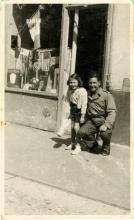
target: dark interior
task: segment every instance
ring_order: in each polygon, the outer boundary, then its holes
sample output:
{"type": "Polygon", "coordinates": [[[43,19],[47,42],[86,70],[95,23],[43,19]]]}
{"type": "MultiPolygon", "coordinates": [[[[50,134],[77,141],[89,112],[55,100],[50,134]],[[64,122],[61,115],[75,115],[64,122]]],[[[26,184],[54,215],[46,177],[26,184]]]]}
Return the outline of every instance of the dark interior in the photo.
{"type": "MultiPolygon", "coordinates": [[[[101,79],[103,72],[103,65],[105,38],[107,19],[107,12],[108,6],[106,5],[100,5],[96,7],[91,6],[90,5],[88,9],[80,9],[79,12],[79,24],[78,31],[77,46],[76,67],[76,73],[80,74],[84,83],[84,86],[87,87],[87,80],[89,76],[91,70],[97,71],[98,75],[101,79]]],[[[70,11],[70,28],[69,45],[70,46],[71,44],[73,33],[74,11],[70,11]]]]}

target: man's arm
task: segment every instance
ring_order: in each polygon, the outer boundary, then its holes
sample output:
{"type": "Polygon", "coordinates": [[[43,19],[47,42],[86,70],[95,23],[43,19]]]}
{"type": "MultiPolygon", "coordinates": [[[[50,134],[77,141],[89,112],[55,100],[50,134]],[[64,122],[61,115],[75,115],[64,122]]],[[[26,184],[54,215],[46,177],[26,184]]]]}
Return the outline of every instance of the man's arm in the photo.
{"type": "Polygon", "coordinates": [[[104,125],[108,128],[112,128],[114,124],[116,116],[116,107],[115,102],[113,96],[109,93],[107,93],[106,109],[106,114],[107,114],[106,118],[105,123],[104,125]]]}

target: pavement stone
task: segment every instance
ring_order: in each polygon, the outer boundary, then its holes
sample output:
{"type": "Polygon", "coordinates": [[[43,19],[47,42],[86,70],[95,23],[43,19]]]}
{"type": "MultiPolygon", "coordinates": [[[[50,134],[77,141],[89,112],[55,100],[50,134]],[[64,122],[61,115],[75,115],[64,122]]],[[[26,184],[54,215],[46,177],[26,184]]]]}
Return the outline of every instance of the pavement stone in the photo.
{"type": "Polygon", "coordinates": [[[5,181],[5,214],[8,215],[65,215],[120,215],[127,216],[130,214],[128,211],[115,207],[96,201],[84,198],[56,189],[52,187],[41,184],[18,177],[11,178],[5,181]]]}
{"type": "Polygon", "coordinates": [[[91,199],[93,201],[98,201],[106,205],[108,205],[128,211],[130,207],[130,159],[129,161],[130,154],[128,146],[123,148],[112,145],[111,154],[108,158],[101,155],[97,155],[86,152],[82,152],[78,155],[71,155],[69,151],[64,151],[64,146],[70,142],[68,136],[61,139],[54,134],[54,133],[17,125],[13,124],[8,124],[5,133],[5,170],[10,174],[17,175],[31,180],[35,180],[36,182],[45,184],[52,187],[56,187],[67,192],[76,194],[77,196],[81,196],[87,199],[91,199]]]}

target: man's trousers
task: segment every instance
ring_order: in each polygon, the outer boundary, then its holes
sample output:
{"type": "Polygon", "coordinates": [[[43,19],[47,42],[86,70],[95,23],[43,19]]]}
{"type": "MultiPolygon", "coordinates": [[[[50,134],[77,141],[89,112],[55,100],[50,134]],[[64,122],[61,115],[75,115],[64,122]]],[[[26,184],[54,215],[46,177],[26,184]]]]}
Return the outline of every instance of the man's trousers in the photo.
{"type": "Polygon", "coordinates": [[[80,143],[81,139],[83,143],[84,142],[85,145],[86,143],[86,147],[91,148],[94,146],[95,140],[95,135],[99,133],[99,134],[103,141],[103,146],[102,148],[108,152],[110,153],[110,144],[112,132],[112,129],[108,129],[108,127],[106,131],[101,131],[100,133],[99,128],[99,127],[94,124],[91,120],[88,120],[85,124],[81,126],[79,132],[78,130],[77,136],[80,143]]]}

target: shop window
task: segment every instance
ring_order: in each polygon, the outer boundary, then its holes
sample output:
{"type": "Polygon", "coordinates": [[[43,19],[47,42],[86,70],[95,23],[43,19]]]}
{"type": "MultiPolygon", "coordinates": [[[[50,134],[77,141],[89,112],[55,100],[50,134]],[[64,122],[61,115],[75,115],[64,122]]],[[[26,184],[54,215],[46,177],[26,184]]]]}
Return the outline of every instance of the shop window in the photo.
{"type": "Polygon", "coordinates": [[[42,5],[34,4],[30,5],[26,4],[20,9],[19,5],[14,5],[13,10],[13,17],[18,30],[21,43],[20,48],[18,46],[18,37],[14,35],[11,36],[11,48],[14,49],[14,58],[13,53],[11,58],[13,62],[12,63],[13,68],[8,69],[7,78],[7,87],[19,88],[26,91],[32,91],[53,93],[58,94],[59,74],[59,60],[60,38],[61,30],[62,8],[62,4],[56,4],[53,5],[49,4],[40,4],[42,5]],[[28,25],[31,23],[33,25],[28,25]],[[38,19],[40,22],[38,23],[38,19]]]}
{"type": "Polygon", "coordinates": [[[7,85],[7,86],[16,88],[20,88],[24,90],[28,90],[43,91],[50,93],[56,93],[58,92],[59,72],[59,58],[58,53],[56,49],[42,49],[34,50],[30,51],[26,49],[21,49],[20,52],[19,56],[16,60],[16,69],[12,69],[8,70],[7,85]]]}

